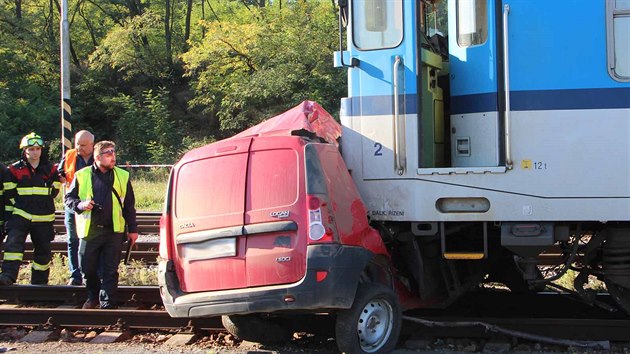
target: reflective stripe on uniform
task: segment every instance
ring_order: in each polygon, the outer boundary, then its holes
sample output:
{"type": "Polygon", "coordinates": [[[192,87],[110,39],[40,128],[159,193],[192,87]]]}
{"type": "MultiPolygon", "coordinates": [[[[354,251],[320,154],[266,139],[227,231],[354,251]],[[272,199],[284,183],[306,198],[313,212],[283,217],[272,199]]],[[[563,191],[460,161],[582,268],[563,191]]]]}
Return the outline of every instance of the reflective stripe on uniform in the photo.
{"type": "Polygon", "coordinates": [[[17,183],[13,182],[5,182],[4,181],[3,186],[5,190],[15,189],[17,187],[17,183]]]}
{"type": "Polygon", "coordinates": [[[23,259],[23,253],[17,253],[5,252],[4,255],[4,261],[22,261],[23,259]]]}
{"type": "Polygon", "coordinates": [[[45,271],[49,269],[50,267],[50,262],[44,265],[36,263],[37,262],[32,262],[32,269],[34,270],[41,271],[45,271]]]}
{"type": "Polygon", "coordinates": [[[50,188],[48,187],[18,187],[17,190],[18,195],[22,196],[29,195],[42,195],[46,196],[50,195],[50,188]]]}
{"type": "Polygon", "coordinates": [[[10,212],[12,212],[14,209],[14,207],[9,205],[5,205],[5,211],[10,212]]]}
{"type": "Polygon", "coordinates": [[[58,189],[62,188],[61,187],[61,182],[57,181],[53,182],[53,188],[58,189]]]}
{"type": "Polygon", "coordinates": [[[33,222],[53,222],[55,218],[55,214],[41,215],[36,215],[30,214],[20,209],[14,207],[13,212],[14,215],[18,215],[24,218],[33,222]]]}

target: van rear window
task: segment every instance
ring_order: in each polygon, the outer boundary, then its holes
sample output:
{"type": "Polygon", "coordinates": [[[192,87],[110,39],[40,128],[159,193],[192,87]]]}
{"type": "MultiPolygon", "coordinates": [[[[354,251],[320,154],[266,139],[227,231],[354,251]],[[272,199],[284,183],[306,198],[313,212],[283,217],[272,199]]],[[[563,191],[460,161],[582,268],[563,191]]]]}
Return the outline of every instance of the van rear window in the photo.
{"type": "Polygon", "coordinates": [[[212,216],[243,212],[244,203],[245,180],[247,161],[247,153],[215,157],[184,164],[179,170],[177,178],[175,211],[176,217],[191,218],[212,216]]]}
{"type": "Polygon", "coordinates": [[[254,210],[270,208],[281,206],[291,205],[296,202],[298,195],[298,167],[297,163],[298,159],[297,153],[293,150],[287,149],[271,150],[255,151],[250,153],[250,166],[248,176],[248,187],[249,185],[247,210],[254,210]]]}

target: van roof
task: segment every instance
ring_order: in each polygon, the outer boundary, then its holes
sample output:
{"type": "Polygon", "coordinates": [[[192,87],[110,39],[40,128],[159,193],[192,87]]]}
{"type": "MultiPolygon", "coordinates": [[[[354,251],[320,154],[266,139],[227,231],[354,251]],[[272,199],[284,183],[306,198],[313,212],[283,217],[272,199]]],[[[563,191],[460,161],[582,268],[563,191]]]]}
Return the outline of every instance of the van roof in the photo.
{"type": "Polygon", "coordinates": [[[187,152],[177,165],[181,165],[189,161],[224,154],[228,155],[248,151],[252,138],[261,137],[302,135],[307,132],[337,146],[337,140],[341,135],[342,130],[340,124],[320,105],[313,101],[303,101],[302,103],[283,113],[268,119],[232,137],[197,148],[187,152]]]}

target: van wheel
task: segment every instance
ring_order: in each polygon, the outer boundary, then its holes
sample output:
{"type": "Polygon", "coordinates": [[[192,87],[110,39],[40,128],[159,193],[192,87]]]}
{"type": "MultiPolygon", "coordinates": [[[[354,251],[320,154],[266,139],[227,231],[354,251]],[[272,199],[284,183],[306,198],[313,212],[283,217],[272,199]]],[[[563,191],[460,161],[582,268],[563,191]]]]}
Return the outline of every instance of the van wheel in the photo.
{"type": "Polygon", "coordinates": [[[337,312],[336,329],[336,340],[339,350],[346,353],[386,353],[394,349],[397,343],[401,328],[401,308],[397,297],[393,290],[384,285],[375,283],[359,285],[355,299],[351,308],[337,312]]]}
{"type": "Polygon", "coordinates": [[[228,332],[238,338],[243,340],[265,344],[278,343],[286,342],[292,338],[293,333],[273,320],[268,318],[264,318],[259,315],[224,315],[221,322],[228,332]]]}

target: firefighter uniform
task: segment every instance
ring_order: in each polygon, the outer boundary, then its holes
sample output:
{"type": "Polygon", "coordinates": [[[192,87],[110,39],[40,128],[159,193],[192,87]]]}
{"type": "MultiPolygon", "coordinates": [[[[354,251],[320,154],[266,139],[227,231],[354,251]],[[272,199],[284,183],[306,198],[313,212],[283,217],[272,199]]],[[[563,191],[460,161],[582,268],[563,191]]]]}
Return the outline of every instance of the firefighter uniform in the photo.
{"type": "MultiPolygon", "coordinates": [[[[5,216],[8,237],[5,246],[0,285],[9,285],[16,281],[20,265],[23,259],[26,236],[30,234],[34,249],[34,258],[32,263],[31,284],[48,284],[50,262],[52,257],[50,244],[54,237],[54,231],[53,224],[55,216],[54,199],[57,195],[61,186],[56,166],[42,159],[35,168],[31,165],[23,153],[22,159],[12,164],[5,170],[3,184],[4,188],[5,216]]],[[[23,138],[20,148],[26,148],[32,146],[43,146],[43,141],[38,135],[31,133],[23,138]]]]}

